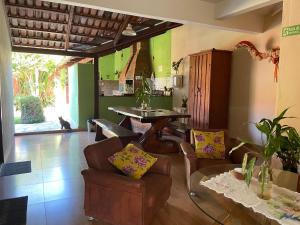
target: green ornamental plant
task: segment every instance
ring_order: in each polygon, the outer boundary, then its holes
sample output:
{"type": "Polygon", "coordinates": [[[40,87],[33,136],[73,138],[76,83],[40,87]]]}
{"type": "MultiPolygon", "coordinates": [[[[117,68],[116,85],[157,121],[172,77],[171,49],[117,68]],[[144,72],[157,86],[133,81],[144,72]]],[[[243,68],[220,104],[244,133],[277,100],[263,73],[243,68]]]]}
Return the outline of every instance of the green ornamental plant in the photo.
{"type": "Polygon", "coordinates": [[[40,123],[45,121],[45,119],[42,108],[41,101],[38,97],[32,96],[25,96],[27,97],[23,97],[20,99],[21,117],[21,123],[23,124],[27,124],[40,123]]]}
{"type": "MultiPolygon", "coordinates": [[[[260,169],[260,173],[259,177],[261,185],[261,193],[263,194],[265,188],[267,184],[268,180],[272,180],[272,172],[270,166],[270,162],[273,155],[276,154],[281,160],[283,164],[283,168],[292,172],[296,172],[299,161],[300,153],[300,137],[296,129],[290,126],[281,124],[283,120],[295,117],[286,117],[285,115],[289,108],[283,110],[279,115],[272,120],[264,118],[255,124],[256,128],[261,132],[263,146],[263,150],[261,154],[263,162],[260,169]]],[[[248,163],[248,156],[247,153],[244,157],[243,166],[243,172],[245,176],[245,180],[248,185],[250,184],[255,164],[255,159],[253,158],[248,163]]],[[[242,142],[241,144],[233,148],[230,152],[232,152],[236,150],[247,142],[242,142]]]]}

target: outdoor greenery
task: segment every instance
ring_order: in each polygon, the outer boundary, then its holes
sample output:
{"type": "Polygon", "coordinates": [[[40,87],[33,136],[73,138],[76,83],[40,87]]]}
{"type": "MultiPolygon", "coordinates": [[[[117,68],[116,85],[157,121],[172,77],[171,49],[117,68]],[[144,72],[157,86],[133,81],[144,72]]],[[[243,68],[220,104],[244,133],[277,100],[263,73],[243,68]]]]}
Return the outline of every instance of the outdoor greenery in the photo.
{"type": "Polygon", "coordinates": [[[21,116],[21,120],[22,124],[28,124],[44,122],[45,120],[42,107],[41,102],[39,98],[34,96],[24,96],[26,97],[21,97],[19,101],[20,101],[21,116]]]}
{"type": "MultiPolygon", "coordinates": [[[[53,104],[55,99],[54,92],[54,88],[55,84],[54,81],[55,72],[57,65],[55,61],[47,55],[43,55],[24,53],[13,53],[12,58],[12,64],[14,80],[15,85],[14,96],[34,96],[39,97],[41,101],[42,107],[45,107],[53,104]]],[[[17,101],[14,102],[17,103],[17,101]]]]}
{"type": "Polygon", "coordinates": [[[65,88],[68,82],[68,72],[67,68],[62,68],[60,71],[60,78],[59,76],[61,87],[64,88],[65,88]]]}

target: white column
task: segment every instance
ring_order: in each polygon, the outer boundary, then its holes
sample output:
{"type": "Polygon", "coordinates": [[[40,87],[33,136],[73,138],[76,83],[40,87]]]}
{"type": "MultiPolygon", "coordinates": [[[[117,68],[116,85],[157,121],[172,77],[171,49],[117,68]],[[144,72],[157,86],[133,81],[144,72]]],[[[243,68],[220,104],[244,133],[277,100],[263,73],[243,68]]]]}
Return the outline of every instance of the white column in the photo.
{"type": "MultiPolygon", "coordinates": [[[[278,86],[277,101],[277,114],[287,107],[291,107],[288,115],[298,117],[298,119],[290,119],[286,120],[287,124],[294,126],[300,132],[300,34],[291,36],[281,37],[281,41],[280,45],[281,49],[280,56],[280,65],[278,86]]],[[[300,0],[284,0],[283,5],[283,9],[282,28],[295,25],[300,24],[300,0]]]]}

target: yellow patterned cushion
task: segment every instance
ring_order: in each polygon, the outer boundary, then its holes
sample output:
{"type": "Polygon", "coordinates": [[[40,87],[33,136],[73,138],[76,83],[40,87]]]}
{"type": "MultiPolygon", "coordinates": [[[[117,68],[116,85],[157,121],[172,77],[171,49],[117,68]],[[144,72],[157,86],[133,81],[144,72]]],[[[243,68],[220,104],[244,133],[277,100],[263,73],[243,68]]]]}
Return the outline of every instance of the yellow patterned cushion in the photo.
{"type": "Polygon", "coordinates": [[[195,144],[195,151],[197,158],[222,159],[225,159],[225,154],[224,135],[224,131],[214,132],[208,132],[193,130],[192,132],[194,136],[195,144]]]}
{"type": "Polygon", "coordinates": [[[137,147],[133,144],[129,143],[122,151],[116,153],[108,158],[109,162],[111,163],[125,174],[135,179],[140,179],[151,167],[157,160],[157,158],[153,157],[147,153],[137,147]]]}

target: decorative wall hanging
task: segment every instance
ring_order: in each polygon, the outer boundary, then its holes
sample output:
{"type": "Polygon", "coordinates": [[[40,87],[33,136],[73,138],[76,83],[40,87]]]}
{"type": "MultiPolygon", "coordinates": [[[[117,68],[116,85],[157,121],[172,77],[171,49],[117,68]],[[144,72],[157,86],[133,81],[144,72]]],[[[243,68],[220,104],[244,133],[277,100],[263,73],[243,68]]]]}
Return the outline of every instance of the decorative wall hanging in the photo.
{"type": "Polygon", "coordinates": [[[275,65],[274,74],[274,79],[276,83],[278,79],[279,61],[280,47],[274,48],[266,52],[259,52],[255,46],[251,42],[247,41],[240,41],[235,47],[235,49],[242,48],[246,48],[250,54],[253,58],[258,60],[267,59],[275,65]]]}

